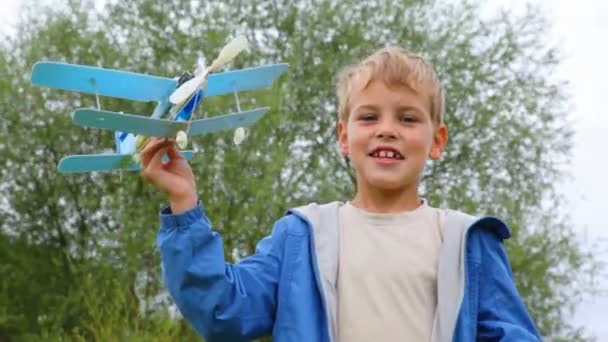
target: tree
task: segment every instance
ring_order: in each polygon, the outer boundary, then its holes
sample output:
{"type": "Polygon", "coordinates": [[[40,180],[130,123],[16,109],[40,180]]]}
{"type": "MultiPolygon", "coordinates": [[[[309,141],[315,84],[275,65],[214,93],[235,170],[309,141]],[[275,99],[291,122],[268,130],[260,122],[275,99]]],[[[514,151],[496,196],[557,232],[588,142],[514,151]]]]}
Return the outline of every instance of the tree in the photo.
{"type": "MultiPolygon", "coordinates": [[[[534,10],[519,18],[508,14],[486,21],[479,19],[477,6],[472,1],[455,5],[432,1],[366,2],[329,0],[215,1],[146,1],[110,3],[98,14],[91,2],[66,1],[58,10],[32,8],[16,34],[3,48],[1,56],[0,105],[6,118],[0,124],[1,192],[7,203],[0,203],[1,243],[16,246],[2,258],[13,275],[20,269],[30,271],[3,281],[1,300],[9,309],[0,312],[0,335],[21,336],[26,333],[67,332],[89,337],[110,336],[126,330],[137,336],[157,328],[172,334],[182,328],[165,328],[166,306],[162,301],[158,257],[154,247],[157,209],[164,199],[134,173],[116,174],[58,175],[53,168],[64,154],[87,153],[112,145],[112,133],[75,127],[65,114],[79,106],[96,106],[95,97],[32,87],[28,75],[35,60],[50,59],[171,76],[180,74],[203,54],[209,61],[230,36],[246,34],[255,48],[234,62],[232,68],[271,62],[288,62],[291,66],[272,89],[241,94],[241,106],[269,105],[273,110],[250,130],[245,144],[233,146],[230,132],[197,138],[193,146],[200,151],[193,162],[202,199],[217,231],[223,235],[229,261],[251,254],[257,241],[269,232],[272,224],[286,209],[299,204],[349,198],[353,190],[351,170],[335,149],[336,106],[333,74],[385,44],[398,44],[423,53],[435,64],[448,94],[446,122],[451,134],[448,151],[442,161],[428,165],[423,184],[423,194],[434,205],[505,217],[513,230],[513,238],[507,243],[519,288],[543,335],[583,338],[566,320],[583,289],[597,265],[591,255],[578,243],[560,203],[552,202],[561,167],[568,159],[572,133],[567,122],[565,85],[552,77],[552,71],[559,63],[558,51],[543,41],[544,21],[534,10]],[[93,293],[117,299],[96,302],[93,293]],[[29,283],[30,277],[41,277],[35,287],[29,283]],[[96,321],[90,307],[100,308],[96,321]],[[110,313],[119,307],[124,309],[114,317],[110,313]]],[[[101,107],[133,113],[150,113],[153,105],[101,98],[101,107]]],[[[211,115],[235,108],[230,96],[205,100],[205,112],[211,115]]]]}

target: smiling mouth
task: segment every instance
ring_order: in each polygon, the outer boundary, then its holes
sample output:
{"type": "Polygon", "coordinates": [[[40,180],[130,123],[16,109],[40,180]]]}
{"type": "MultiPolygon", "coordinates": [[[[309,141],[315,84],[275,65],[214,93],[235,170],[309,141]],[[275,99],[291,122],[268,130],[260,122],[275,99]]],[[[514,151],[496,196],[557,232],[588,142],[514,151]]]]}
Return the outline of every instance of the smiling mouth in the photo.
{"type": "Polygon", "coordinates": [[[405,158],[396,150],[394,150],[378,149],[368,155],[375,158],[385,159],[402,160],[405,158]]]}

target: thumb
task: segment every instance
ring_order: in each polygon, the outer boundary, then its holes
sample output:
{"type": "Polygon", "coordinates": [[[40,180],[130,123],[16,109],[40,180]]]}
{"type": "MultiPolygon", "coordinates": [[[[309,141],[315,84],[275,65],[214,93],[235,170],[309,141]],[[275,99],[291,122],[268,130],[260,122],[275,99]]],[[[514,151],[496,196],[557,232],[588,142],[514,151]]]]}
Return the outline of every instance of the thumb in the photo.
{"type": "Polygon", "coordinates": [[[165,147],[159,148],[149,160],[147,165],[142,169],[142,174],[145,179],[154,183],[155,183],[159,180],[161,175],[164,172],[163,167],[163,163],[162,158],[167,152],[168,148],[166,145],[165,147]]]}
{"type": "Polygon", "coordinates": [[[171,162],[183,160],[185,160],[184,156],[181,153],[177,146],[176,142],[172,141],[168,148],[167,152],[167,156],[168,156],[171,162]]]}

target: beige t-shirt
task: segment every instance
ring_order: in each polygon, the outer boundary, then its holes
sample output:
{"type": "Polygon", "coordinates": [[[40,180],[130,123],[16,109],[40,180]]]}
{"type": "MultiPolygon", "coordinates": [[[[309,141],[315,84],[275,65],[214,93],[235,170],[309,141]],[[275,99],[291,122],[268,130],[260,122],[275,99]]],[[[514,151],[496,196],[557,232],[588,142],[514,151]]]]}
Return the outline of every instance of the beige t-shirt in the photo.
{"type": "Polygon", "coordinates": [[[442,241],[442,228],[445,217],[445,211],[431,207],[424,201],[421,206],[412,211],[398,214],[379,214],[366,212],[348,203],[342,206],[339,211],[340,229],[339,264],[337,288],[338,292],[338,342],[377,341],[430,341],[437,299],[437,287],[436,282],[439,251],[442,241]]]}

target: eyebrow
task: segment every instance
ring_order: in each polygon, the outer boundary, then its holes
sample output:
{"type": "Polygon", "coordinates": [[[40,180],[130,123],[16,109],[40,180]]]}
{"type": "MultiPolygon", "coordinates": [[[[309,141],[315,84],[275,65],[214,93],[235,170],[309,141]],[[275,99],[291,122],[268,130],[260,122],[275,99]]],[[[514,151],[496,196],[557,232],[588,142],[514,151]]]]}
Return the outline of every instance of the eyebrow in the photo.
{"type": "MultiPolygon", "coordinates": [[[[398,113],[399,112],[406,111],[410,111],[412,110],[418,113],[422,114],[425,112],[419,108],[415,106],[402,105],[397,108],[398,113]]],[[[364,105],[354,108],[354,111],[357,112],[363,110],[367,110],[378,111],[379,107],[375,105],[367,104],[369,105],[364,105]]]]}
{"type": "Polygon", "coordinates": [[[377,106],[373,105],[361,105],[363,106],[359,106],[353,109],[355,111],[368,110],[377,111],[379,108],[377,106]]]}

